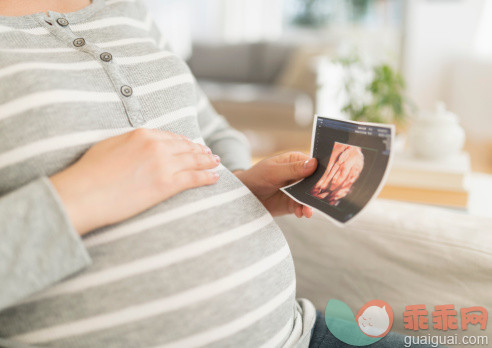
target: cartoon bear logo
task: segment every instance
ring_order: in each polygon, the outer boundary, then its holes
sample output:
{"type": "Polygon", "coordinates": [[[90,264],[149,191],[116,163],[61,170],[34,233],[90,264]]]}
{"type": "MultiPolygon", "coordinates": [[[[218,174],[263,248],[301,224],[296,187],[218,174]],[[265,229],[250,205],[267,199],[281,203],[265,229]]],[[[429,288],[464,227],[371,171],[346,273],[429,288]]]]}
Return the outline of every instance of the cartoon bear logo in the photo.
{"type": "Polygon", "coordinates": [[[356,320],[362,332],[370,337],[383,337],[390,331],[393,321],[393,313],[391,307],[383,301],[379,300],[374,300],[365,304],[359,311],[356,317],[356,320]]]}
{"type": "Polygon", "coordinates": [[[368,302],[361,308],[356,316],[348,306],[344,302],[334,299],[329,300],[325,310],[325,322],[331,333],[341,341],[353,346],[366,346],[374,343],[380,340],[390,332],[393,322],[393,312],[390,305],[384,301],[380,300],[373,300],[368,302]]]}

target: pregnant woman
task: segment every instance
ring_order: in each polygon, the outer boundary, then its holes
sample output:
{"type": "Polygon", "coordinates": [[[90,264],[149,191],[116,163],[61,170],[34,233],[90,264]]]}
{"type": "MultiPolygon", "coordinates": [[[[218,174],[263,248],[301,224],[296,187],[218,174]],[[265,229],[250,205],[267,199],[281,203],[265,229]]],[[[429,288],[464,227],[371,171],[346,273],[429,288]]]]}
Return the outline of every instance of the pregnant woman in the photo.
{"type": "Polygon", "coordinates": [[[296,300],[294,267],[287,243],[271,216],[289,213],[310,217],[311,210],[290,200],[277,189],[313,173],[317,161],[299,153],[289,153],[266,160],[249,169],[249,152],[242,136],[228,126],[224,119],[216,114],[183,61],[167,49],[165,37],[161,36],[139,0],[2,0],[0,8],[0,347],[189,347],[202,346],[235,347],[320,346],[335,342],[309,300],[296,300]]]}

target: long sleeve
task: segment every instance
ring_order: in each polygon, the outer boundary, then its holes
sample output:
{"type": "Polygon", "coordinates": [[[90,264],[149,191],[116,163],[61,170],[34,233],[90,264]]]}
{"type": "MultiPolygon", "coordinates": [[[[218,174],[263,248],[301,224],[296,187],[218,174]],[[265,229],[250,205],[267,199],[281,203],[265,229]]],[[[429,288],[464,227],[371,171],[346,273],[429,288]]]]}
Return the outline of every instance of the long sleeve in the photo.
{"type": "Polygon", "coordinates": [[[88,266],[92,262],[79,236],[74,229],[70,222],[59,197],[51,183],[47,178],[40,178],[0,198],[0,311],[14,304],[18,301],[35,293],[88,266]]]}
{"type": "MultiPolygon", "coordinates": [[[[197,105],[198,121],[202,136],[207,146],[209,146],[213,152],[221,157],[221,163],[231,171],[248,169],[251,165],[251,154],[249,142],[243,134],[230,126],[223,116],[219,115],[213,107],[199,85],[195,82],[197,94],[197,105]]],[[[159,49],[173,51],[168,41],[159,28],[157,24],[153,22],[151,28],[150,33],[159,49]]],[[[147,12],[143,3],[139,3],[143,11],[147,12]]]]}
{"type": "Polygon", "coordinates": [[[198,95],[198,101],[197,105],[198,115],[198,121],[202,136],[206,144],[210,147],[213,152],[221,157],[222,164],[231,171],[248,169],[251,165],[251,158],[250,147],[247,138],[241,133],[230,126],[223,116],[219,115],[210,103],[208,99],[197,85],[198,95]]]}
{"type": "MultiPolygon", "coordinates": [[[[17,342],[38,347],[91,347],[122,346],[137,347],[206,345],[211,346],[275,346],[283,342],[298,344],[300,331],[312,332],[296,305],[295,272],[289,247],[281,231],[261,202],[228,170],[245,169],[249,164],[248,146],[213,109],[200,91],[182,59],[158,48],[167,41],[157,36],[149,16],[139,1],[115,1],[93,0],[92,5],[72,13],[44,12],[22,17],[0,17],[0,161],[0,347],[17,342]],[[82,240],[75,232],[57,192],[47,177],[73,165],[96,143],[140,127],[178,134],[201,143],[203,139],[223,159],[217,183],[181,192],[125,220],[93,231],[82,240]],[[237,293],[247,293],[249,297],[238,299],[237,293]]],[[[108,202],[112,208],[136,198],[130,194],[120,202],[108,202]]],[[[137,172],[131,179],[144,185],[137,172]]]]}

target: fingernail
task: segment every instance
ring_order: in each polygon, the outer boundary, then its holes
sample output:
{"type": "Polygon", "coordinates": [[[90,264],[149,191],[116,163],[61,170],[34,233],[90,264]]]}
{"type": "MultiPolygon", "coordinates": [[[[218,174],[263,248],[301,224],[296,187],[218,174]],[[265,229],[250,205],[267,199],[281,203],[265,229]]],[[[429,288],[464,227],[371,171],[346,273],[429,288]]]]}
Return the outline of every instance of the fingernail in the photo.
{"type": "Polygon", "coordinates": [[[204,146],[204,149],[205,153],[211,154],[212,152],[210,148],[206,146],[204,146]]]}
{"type": "Polygon", "coordinates": [[[219,156],[218,155],[214,155],[214,160],[215,158],[216,163],[220,163],[220,159],[221,160],[219,156]]]}
{"type": "Polygon", "coordinates": [[[209,174],[213,179],[217,179],[219,178],[219,174],[215,172],[209,172],[209,174]]]}
{"type": "Polygon", "coordinates": [[[315,159],[313,158],[310,159],[305,161],[303,167],[304,165],[304,168],[308,169],[312,168],[315,164],[315,159]]]}

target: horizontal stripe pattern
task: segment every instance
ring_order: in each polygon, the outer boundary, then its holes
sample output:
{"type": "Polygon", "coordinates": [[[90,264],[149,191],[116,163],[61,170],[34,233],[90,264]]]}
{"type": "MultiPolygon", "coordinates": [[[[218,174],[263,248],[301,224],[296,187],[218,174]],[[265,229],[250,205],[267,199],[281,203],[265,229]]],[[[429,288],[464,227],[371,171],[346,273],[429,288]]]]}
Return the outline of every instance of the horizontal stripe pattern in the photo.
{"type": "MultiPolygon", "coordinates": [[[[73,53],[78,51],[74,48],[68,47],[56,47],[48,48],[44,47],[42,48],[0,48],[0,53],[13,53],[36,54],[44,54],[67,53],[73,53]]],[[[156,42],[153,38],[149,37],[145,37],[143,38],[129,38],[95,43],[98,47],[105,48],[110,48],[126,46],[138,44],[147,43],[156,44],[156,42]]]]}
{"type": "MultiPolygon", "coordinates": [[[[0,105],[0,120],[8,118],[20,113],[33,109],[49,105],[67,103],[78,103],[82,102],[91,103],[120,102],[120,95],[116,92],[96,92],[73,90],[62,90],[58,89],[54,90],[36,93],[22,97],[0,105]]],[[[172,77],[140,86],[134,88],[134,95],[140,96],[187,83],[193,83],[194,79],[190,73],[185,74],[172,77]]]]}
{"type": "Polygon", "coordinates": [[[293,318],[289,318],[287,322],[278,333],[269,340],[260,346],[259,348],[266,348],[279,347],[283,346],[283,343],[287,341],[287,339],[292,331],[293,325],[293,318]]]}
{"type": "Polygon", "coordinates": [[[119,95],[115,92],[96,92],[72,90],[62,90],[56,89],[54,90],[40,92],[25,96],[0,105],[0,120],[5,119],[34,108],[38,108],[49,105],[66,103],[81,102],[95,103],[110,102],[120,102],[119,95]]]}
{"type": "Polygon", "coordinates": [[[134,88],[134,93],[136,96],[140,96],[158,91],[179,85],[184,84],[193,84],[194,80],[193,76],[189,73],[185,73],[187,74],[178,75],[170,78],[134,88]]]}
{"type": "MultiPolygon", "coordinates": [[[[211,298],[245,283],[272,268],[288,257],[291,252],[286,244],[282,249],[260,261],[240,271],[210,283],[187,290],[173,296],[123,309],[119,311],[85,319],[55,327],[47,328],[13,337],[12,339],[28,343],[45,343],[53,340],[85,334],[133,322],[158,315],[167,312],[174,311],[185,306],[211,298]]],[[[295,285],[293,284],[278,296],[263,310],[258,309],[255,315],[267,313],[284,301],[291,295],[295,285]]]]}
{"type": "Polygon", "coordinates": [[[201,130],[202,136],[206,139],[209,137],[217,130],[223,125],[224,125],[224,121],[221,119],[217,118],[215,119],[214,119],[210,122],[202,129],[201,130]]]}
{"type": "Polygon", "coordinates": [[[143,21],[127,17],[115,17],[102,19],[84,23],[73,24],[70,26],[71,30],[78,33],[100,29],[103,29],[115,26],[128,26],[139,29],[149,31],[152,25],[152,19],[149,13],[143,21]]]}
{"type": "Polygon", "coordinates": [[[35,35],[48,35],[49,31],[46,29],[42,27],[31,28],[27,29],[14,28],[7,26],[0,25],[0,34],[5,33],[9,33],[18,32],[26,34],[35,35]]]}
{"type": "Polygon", "coordinates": [[[105,42],[102,42],[96,43],[97,46],[103,48],[109,48],[125,46],[138,44],[145,43],[151,43],[155,44],[156,43],[154,39],[150,37],[146,37],[142,38],[130,38],[105,42]]]}
{"type": "Polygon", "coordinates": [[[274,298],[260,307],[250,312],[239,318],[219,327],[197,334],[175,342],[159,346],[161,348],[199,347],[212,343],[232,335],[244,329],[269,314],[291,297],[295,290],[295,283],[293,283],[274,298]]]}
{"type": "MultiPolygon", "coordinates": [[[[152,18],[150,14],[147,14],[144,20],[139,20],[129,17],[113,17],[96,20],[88,22],[71,24],[70,29],[75,32],[82,32],[99,29],[108,28],[115,26],[128,26],[144,30],[149,31],[152,25],[152,18]]],[[[45,27],[37,27],[25,29],[21,28],[16,28],[0,25],[0,34],[5,33],[19,32],[32,35],[49,35],[50,33],[45,27]]]]}
{"type": "Polygon", "coordinates": [[[98,69],[102,68],[98,62],[94,61],[82,61],[84,62],[64,63],[58,63],[36,62],[22,63],[9,66],[0,70],[0,79],[7,76],[20,72],[34,70],[46,70],[61,71],[74,70],[74,71],[98,69]]]}
{"type": "MultiPolygon", "coordinates": [[[[24,146],[20,146],[8,152],[0,153],[0,169],[42,154],[52,151],[67,149],[72,147],[99,142],[110,137],[126,133],[135,129],[131,127],[115,129],[101,129],[62,135],[34,142],[24,146]]],[[[157,128],[190,116],[196,116],[196,108],[192,107],[186,107],[181,109],[177,110],[148,121],[142,128],[157,128]]]]}
{"type": "MultiPolygon", "coordinates": [[[[72,164],[94,143],[135,130],[134,125],[186,135],[194,142],[211,146],[214,153],[220,154],[224,163],[213,169],[221,177],[216,184],[184,191],[128,220],[98,230],[78,241],[79,248],[91,256],[94,264],[65,271],[76,253],[66,251],[64,244],[56,248],[61,258],[38,279],[33,274],[25,276],[40,284],[46,279],[55,279],[48,288],[31,291],[29,297],[0,312],[0,336],[21,342],[50,347],[121,346],[128,345],[152,346],[165,342],[165,346],[239,345],[245,342],[276,345],[286,342],[297,323],[295,300],[295,275],[288,246],[276,224],[257,199],[227,168],[246,168],[246,150],[237,140],[242,136],[230,128],[225,120],[216,114],[183,61],[169,50],[167,37],[160,34],[140,0],[93,0],[93,6],[65,16],[71,24],[65,29],[52,22],[58,17],[43,18],[43,14],[27,16],[16,23],[0,20],[0,47],[0,86],[11,86],[0,98],[0,192],[15,196],[16,190],[40,177],[48,177],[72,164]],[[73,37],[83,37],[88,44],[81,48],[73,47],[73,37]],[[106,50],[114,56],[111,62],[102,62],[99,55],[106,50]],[[132,86],[133,95],[122,97],[121,87],[125,85],[132,86]],[[186,326],[176,324],[186,319],[186,326]]],[[[37,209],[59,214],[62,221],[67,219],[58,197],[52,197],[26,210],[25,214],[37,209]]],[[[54,218],[48,226],[38,223],[16,233],[41,236],[47,228],[63,231],[54,218]]],[[[11,214],[6,218],[0,210],[0,220],[12,219],[11,214]]]]}
{"type": "MultiPolygon", "coordinates": [[[[70,29],[74,32],[82,33],[82,32],[113,27],[116,26],[128,26],[147,31],[151,30],[152,22],[152,18],[150,14],[147,14],[144,20],[139,20],[128,17],[116,17],[106,18],[84,23],[71,24],[70,29]]],[[[5,33],[19,32],[27,34],[39,36],[40,35],[49,35],[50,33],[46,28],[40,27],[25,29],[16,28],[0,25],[0,34],[5,33]]]]}
{"type": "Polygon", "coordinates": [[[228,129],[222,129],[219,131],[208,135],[207,140],[208,141],[212,143],[213,142],[225,139],[226,138],[230,138],[238,140],[244,143],[245,144],[249,144],[248,140],[245,135],[241,133],[234,129],[226,128],[228,129]]]}
{"type": "Polygon", "coordinates": [[[68,47],[55,47],[51,48],[0,48],[0,53],[16,53],[37,54],[41,54],[48,53],[50,54],[57,53],[76,52],[76,49],[68,47]]]}
{"type": "MultiPolygon", "coordinates": [[[[0,69],[0,79],[13,74],[34,70],[69,71],[78,71],[100,69],[104,68],[98,61],[83,61],[82,62],[66,63],[57,63],[37,62],[21,63],[12,65],[2,69],[0,69]]],[[[175,56],[169,52],[158,52],[141,56],[115,57],[117,64],[124,66],[133,65],[150,62],[169,57],[170,56],[175,56]]]]}
{"type": "MultiPolygon", "coordinates": [[[[102,286],[102,285],[162,268],[211,251],[238,240],[258,231],[272,222],[273,220],[269,213],[259,218],[238,227],[202,240],[155,255],[105,270],[76,278],[65,282],[52,288],[48,291],[37,297],[30,298],[28,302],[37,301],[44,298],[53,297],[70,293],[79,292],[92,287],[102,286]]],[[[195,212],[191,210],[189,216],[195,212]]]]}
{"type": "Polygon", "coordinates": [[[93,237],[86,238],[85,245],[90,248],[91,247],[114,241],[123,238],[143,232],[146,230],[192,214],[198,213],[206,209],[210,209],[227,203],[251,193],[246,187],[240,187],[240,188],[224,193],[220,194],[183,206],[158,214],[152,216],[111,230],[93,237]]]}
{"type": "Polygon", "coordinates": [[[166,58],[172,56],[176,56],[170,52],[157,52],[151,54],[139,56],[117,57],[115,57],[115,61],[117,64],[124,65],[133,65],[150,62],[166,58]]]}

